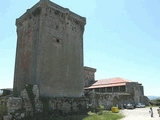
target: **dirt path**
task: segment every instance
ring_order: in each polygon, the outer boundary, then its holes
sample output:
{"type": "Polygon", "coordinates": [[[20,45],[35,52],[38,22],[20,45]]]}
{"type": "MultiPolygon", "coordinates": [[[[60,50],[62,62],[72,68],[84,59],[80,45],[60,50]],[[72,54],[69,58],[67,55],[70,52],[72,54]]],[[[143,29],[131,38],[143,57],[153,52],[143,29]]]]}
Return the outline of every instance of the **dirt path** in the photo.
{"type": "Polygon", "coordinates": [[[138,108],[131,110],[126,109],[122,110],[119,111],[123,114],[124,114],[125,118],[121,119],[122,120],[160,120],[160,118],[157,111],[158,107],[153,107],[153,114],[154,112],[153,117],[152,119],[149,113],[149,108],[138,108]]]}

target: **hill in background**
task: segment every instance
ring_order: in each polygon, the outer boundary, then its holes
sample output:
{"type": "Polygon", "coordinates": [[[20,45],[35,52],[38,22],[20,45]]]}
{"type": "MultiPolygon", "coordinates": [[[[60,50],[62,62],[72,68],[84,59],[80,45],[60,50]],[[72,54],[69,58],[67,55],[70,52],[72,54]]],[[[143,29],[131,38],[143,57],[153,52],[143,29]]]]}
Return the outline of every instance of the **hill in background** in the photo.
{"type": "Polygon", "coordinates": [[[151,100],[158,99],[159,98],[160,100],[160,96],[146,96],[151,100]]]}

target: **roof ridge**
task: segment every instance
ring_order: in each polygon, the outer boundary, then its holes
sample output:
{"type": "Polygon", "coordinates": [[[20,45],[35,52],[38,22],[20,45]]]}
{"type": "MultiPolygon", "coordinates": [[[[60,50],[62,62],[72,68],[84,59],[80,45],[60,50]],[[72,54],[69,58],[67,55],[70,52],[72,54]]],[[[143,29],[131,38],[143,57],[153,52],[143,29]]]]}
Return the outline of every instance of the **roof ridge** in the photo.
{"type": "Polygon", "coordinates": [[[94,84],[91,86],[95,86],[104,85],[114,84],[121,83],[126,83],[124,82],[115,82],[117,83],[112,83],[100,84],[94,84]]]}
{"type": "Polygon", "coordinates": [[[103,80],[114,79],[118,78],[123,79],[125,78],[119,77],[112,77],[110,78],[99,79],[96,81],[101,80],[103,80]]]}

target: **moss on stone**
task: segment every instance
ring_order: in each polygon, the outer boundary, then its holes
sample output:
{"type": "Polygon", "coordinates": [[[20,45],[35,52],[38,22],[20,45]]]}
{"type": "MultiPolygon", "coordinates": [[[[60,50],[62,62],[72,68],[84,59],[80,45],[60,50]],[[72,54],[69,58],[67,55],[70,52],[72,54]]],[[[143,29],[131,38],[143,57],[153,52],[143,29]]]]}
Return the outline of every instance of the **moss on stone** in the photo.
{"type": "Polygon", "coordinates": [[[35,111],[35,96],[32,90],[33,89],[33,85],[32,84],[29,84],[25,85],[26,90],[28,94],[28,96],[30,100],[33,110],[34,113],[35,111]]]}

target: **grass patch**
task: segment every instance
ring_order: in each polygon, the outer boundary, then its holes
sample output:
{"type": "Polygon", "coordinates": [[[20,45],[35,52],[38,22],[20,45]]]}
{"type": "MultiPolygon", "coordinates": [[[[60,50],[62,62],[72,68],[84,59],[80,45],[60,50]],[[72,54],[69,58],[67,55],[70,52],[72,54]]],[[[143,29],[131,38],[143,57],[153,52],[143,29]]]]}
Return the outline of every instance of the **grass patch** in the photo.
{"type": "Polygon", "coordinates": [[[124,117],[123,116],[123,115],[119,113],[112,113],[111,111],[103,110],[101,111],[97,112],[99,113],[95,113],[89,112],[88,114],[90,115],[88,116],[81,120],[118,120],[124,117]]]}
{"type": "Polygon", "coordinates": [[[113,113],[110,111],[105,110],[101,110],[101,111],[96,112],[98,113],[92,112],[91,111],[87,113],[89,114],[87,115],[76,115],[64,116],[54,117],[50,120],[118,120],[124,117],[123,116],[123,115],[119,113],[113,113]]]}

